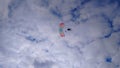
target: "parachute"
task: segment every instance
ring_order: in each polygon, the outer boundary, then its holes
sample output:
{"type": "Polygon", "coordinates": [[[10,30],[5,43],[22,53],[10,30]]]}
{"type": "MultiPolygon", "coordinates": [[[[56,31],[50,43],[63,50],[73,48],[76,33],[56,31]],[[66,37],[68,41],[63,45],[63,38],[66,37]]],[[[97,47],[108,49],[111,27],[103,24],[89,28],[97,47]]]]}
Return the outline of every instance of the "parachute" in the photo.
{"type": "Polygon", "coordinates": [[[64,30],[63,32],[64,24],[65,23],[60,23],[59,26],[59,33],[61,37],[65,37],[64,30]]]}

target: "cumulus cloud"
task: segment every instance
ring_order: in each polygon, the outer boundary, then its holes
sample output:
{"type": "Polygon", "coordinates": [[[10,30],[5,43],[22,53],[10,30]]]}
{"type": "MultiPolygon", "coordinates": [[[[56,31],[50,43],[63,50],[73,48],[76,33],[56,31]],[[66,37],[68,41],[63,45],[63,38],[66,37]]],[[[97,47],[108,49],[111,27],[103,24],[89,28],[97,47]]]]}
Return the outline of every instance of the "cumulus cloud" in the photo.
{"type": "Polygon", "coordinates": [[[119,15],[120,7],[120,2],[117,0],[111,1],[113,0],[95,0],[97,1],[91,0],[0,0],[0,68],[54,68],[81,68],[79,67],[86,68],[119,68],[120,63],[118,60],[120,56],[119,54],[120,50],[120,23],[119,19],[120,13],[119,15]],[[65,25],[64,29],[65,37],[60,37],[59,32],[59,25],[62,21],[65,25]],[[70,28],[71,30],[69,31],[66,29],[70,28]]]}

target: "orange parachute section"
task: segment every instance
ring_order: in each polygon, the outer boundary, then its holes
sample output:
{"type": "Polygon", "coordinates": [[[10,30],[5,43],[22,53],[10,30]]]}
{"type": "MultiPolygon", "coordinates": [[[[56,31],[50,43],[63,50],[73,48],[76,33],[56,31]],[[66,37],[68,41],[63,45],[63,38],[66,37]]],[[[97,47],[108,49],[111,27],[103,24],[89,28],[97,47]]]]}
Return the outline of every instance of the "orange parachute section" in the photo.
{"type": "Polygon", "coordinates": [[[59,26],[59,33],[61,37],[65,37],[65,35],[63,29],[65,25],[63,24],[65,23],[60,23],[59,26]]]}

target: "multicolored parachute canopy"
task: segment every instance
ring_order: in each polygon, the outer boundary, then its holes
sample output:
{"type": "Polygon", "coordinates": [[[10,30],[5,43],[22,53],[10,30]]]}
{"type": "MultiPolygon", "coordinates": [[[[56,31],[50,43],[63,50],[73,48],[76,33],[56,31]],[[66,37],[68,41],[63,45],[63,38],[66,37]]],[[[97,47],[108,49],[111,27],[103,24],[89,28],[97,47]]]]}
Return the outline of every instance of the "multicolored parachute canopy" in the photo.
{"type": "Polygon", "coordinates": [[[64,24],[65,23],[60,23],[59,26],[59,32],[61,37],[65,37],[64,30],[63,32],[64,24]]]}

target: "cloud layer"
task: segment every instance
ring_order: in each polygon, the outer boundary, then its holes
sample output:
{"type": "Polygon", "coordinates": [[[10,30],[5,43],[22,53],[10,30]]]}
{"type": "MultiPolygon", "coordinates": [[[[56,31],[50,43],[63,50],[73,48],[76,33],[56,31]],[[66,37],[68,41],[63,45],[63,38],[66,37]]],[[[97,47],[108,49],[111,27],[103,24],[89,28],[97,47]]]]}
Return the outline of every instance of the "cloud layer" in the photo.
{"type": "Polygon", "coordinates": [[[107,1],[101,0],[49,0],[0,0],[0,68],[119,68],[120,63],[119,59],[120,55],[120,19],[119,21],[120,15],[120,1],[118,0],[105,0],[107,1]],[[59,32],[59,25],[62,21],[65,25],[64,32],[65,33],[65,37],[60,37],[59,32]],[[71,27],[71,31],[66,30],[71,27]]]}

